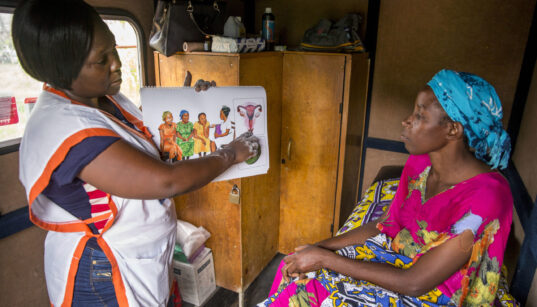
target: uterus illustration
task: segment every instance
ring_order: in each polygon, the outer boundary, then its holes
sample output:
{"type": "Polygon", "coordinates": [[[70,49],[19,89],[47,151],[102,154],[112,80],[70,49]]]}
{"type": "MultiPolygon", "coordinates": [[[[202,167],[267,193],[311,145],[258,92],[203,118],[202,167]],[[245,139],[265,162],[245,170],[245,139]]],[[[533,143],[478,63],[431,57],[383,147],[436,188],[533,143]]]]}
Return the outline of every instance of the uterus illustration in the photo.
{"type": "Polygon", "coordinates": [[[248,131],[253,132],[254,128],[255,120],[260,116],[262,111],[262,106],[260,105],[247,104],[243,105],[239,105],[237,108],[237,112],[239,112],[240,116],[244,118],[245,122],[245,125],[248,129],[248,131]]]}

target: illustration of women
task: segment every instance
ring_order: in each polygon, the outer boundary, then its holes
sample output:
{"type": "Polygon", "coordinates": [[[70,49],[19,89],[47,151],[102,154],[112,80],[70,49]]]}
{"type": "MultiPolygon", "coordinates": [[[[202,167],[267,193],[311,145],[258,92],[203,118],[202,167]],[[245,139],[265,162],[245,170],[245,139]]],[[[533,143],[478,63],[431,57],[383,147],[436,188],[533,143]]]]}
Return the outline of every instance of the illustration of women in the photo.
{"type": "Polygon", "coordinates": [[[181,121],[178,122],[176,127],[177,135],[177,143],[181,149],[183,154],[181,159],[185,160],[189,159],[194,153],[193,125],[193,123],[189,121],[189,112],[185,110],[181,110],[180,115],[181,121]]]}
{"type": "Polygon", "coordinates": [[[173,162],[182,159],[182,152],[180,147],[176,143],[176,125],[173,121],[173,114],[169,111],[164,111],[162,117],[163,122],[158,128],[160,135],[160,149],[163,161],[169,161],[173,162]]]}
{"type": "Polygon", "coordinates": [[[205,156],[207,152],[211,152],[210,145],[209,132],[210,124],[206,118],[206,114],[202,112],[198,116],[198,120],[193,126],[194,151],[194,154],[198,154],[200,157],[205,156]]]}

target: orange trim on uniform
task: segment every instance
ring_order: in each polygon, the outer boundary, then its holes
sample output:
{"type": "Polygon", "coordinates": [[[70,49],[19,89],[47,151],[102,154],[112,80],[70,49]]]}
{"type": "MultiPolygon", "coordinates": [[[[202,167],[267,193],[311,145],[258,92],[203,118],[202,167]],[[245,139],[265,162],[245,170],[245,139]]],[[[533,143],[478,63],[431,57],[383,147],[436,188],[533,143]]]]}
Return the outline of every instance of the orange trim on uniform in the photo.
{"type": "Polygon", "coordinates": [[[111,96],[107,96],[114,105],[119,109],[122,114],[130,123],[134,125],[141,131],[142,131],[145,138],[147,140],[156,147],[158,148],[154,143],[153,138],[152,140],[153,135],[151,134],[146,126],[144,126],[143,121],[139,119],[127,111],[111,96]]]}
{"type": "Polygon", "coordinates": [[[87,128],[89,129],[84,129],[77,132],[65,139],[49,160],[38,180],[33,185],[29,194],[29,203],[32,204],[35,199],[47,186],[49,184],[50,178],[53,172],[64,160],[67,154],[71,148],[79,143],[86,138],[94,136],[113,136],[120,137],[117,133],[112,130],[103,128],[87,128]]]}
{"type": "MultiPolygon", "coordinates": [[[[139,129],[142,131],[145,126],[143,125],[143,121],[133,115],[124,109],[122,107],[113,97],[108,95],[107,97],[120,111],[125,118],[139,129]]],[[[152,137],[152,135],[149,136],[152,137]]]]}
{"type": "Polygon", "coordinates": [[[117,301],[119,306],[122,307],[124,306],[127,307],[129,306],[126,294],[126,291],[118,265],[115,257],[105,240],[100,236],[97,239],[97,243],[101,248],[110,262],[112,270],[112,282],[114,286],[117,301]]]}
{"type": "Polygon", "coordinates": [[[78,222],[60,223],[51,223],[43,221],[33,215],[30,207],[30,216],[29,214],[30,219],[34,224],[43,229],[58,232],[84,232],[87,234],[92,234],[91,229],[82,221],[78,222]]]}
{"type": "Polygon", "coordinates": [[[108,205],[111,211],[111,218],[109,218],[102,230],[101,232],[101,236],[112,226],[114,222],[118,212],[117,207],[115,203],[112,199],[110,194],[107,194],[108,200],[108,205]]]}
{"type": "Polygon", "coordinates": [[[79,262],[81,258],[87,242],[90,237],[84,235],[79,242],[76,248],[72,258],[67,279],[66,289],[63,302],[61,305],[63,307],[70,307],[72,304],[73,295],[74,291],[75,278],[78,270],[79,262]]]}
{"type": "MultiPolygon", "coordinates": [[[[44,229],[62,232],[85,231],[86,229],[82,230],[75,224],[79,223],[66,223],[62,224],[45,222],[33,215],[31,208],[34,201],[37,197],[48,185],[53,172],[64,160],[67,154],[71,148],[79,143],[86,138],[94,136],[114,136],[119,137],[118,134],[111,130],[103,128],[89,128],[77,132],[66,139],[59,147],[49,160],[38,180],[35,182],[30,190],[29,197],[29,207],[30,219],[37,225],[44,229]]],[[[81,224],[85,225],[83,222],[81,224]]]]}
{"type": "Polygon", "coordinates": [[[43,85],[43,90],[48,91],[55,94],[70,100],[70,98],[63,92],[56,89],[45,83],[43,85]]]}
{"type": "MultiPolygon", "coordinates": [[[[122,114],[128,121],[139,129],[142,133],[126,125],[114,116],[105,111],[98,109],[100,111],[116,122],[130,130],[134,132],[145,139],[151,144],[159,151],[160,151],[152,139],[153,135],[151,134],[146,126],[144,126],[143,121],[139,119],[127,111],[111,96],[107,95],[106,97],[119,109],[122,114]]],[[[82,103],[71,99],[63,92],[54,88],[53,88],[46,84],[45,83],[42,89],[50,92],[69,100],[74,104],[90,107],[82,103]]]]}
{"type": "Polygon", "coordinates": [[[99,221],[107,219],[112,215],[112,212],[108,212],[101,215],[90,218],[84,220],[84,223],[87,224],[96,223],[94,222],[99,221]]]}
{"type": "Polygon", "coordinates": [[[153,136],[148,132],[148,129],[144,126],[143,128],[146,130],[142,130],[145,132],[141,132],[137,130],[130,127],[117,118],[113,115],[105,111],[102,111],[103,114],[113,121],[125,128],[125,129],[129,130],[134,133],[148,142],[158,150],[158,148],[155,144],[151,137],[153,136]]]}

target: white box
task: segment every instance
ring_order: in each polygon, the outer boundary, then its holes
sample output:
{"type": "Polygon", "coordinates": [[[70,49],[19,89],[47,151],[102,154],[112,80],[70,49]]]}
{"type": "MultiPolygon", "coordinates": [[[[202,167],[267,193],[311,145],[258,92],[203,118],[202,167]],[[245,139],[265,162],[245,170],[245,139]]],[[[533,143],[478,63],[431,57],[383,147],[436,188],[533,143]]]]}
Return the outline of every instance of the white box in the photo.
{"type": "Polygon", "coordinates": [[[174,276],[177,281],[182,300],[198,306],[202,305],[211,295],[216,289],[213,257],[210,249],[205,247],[204,251],[197,256],[193,263],[186,263],[174,260],[173,263],[174,276]]]}

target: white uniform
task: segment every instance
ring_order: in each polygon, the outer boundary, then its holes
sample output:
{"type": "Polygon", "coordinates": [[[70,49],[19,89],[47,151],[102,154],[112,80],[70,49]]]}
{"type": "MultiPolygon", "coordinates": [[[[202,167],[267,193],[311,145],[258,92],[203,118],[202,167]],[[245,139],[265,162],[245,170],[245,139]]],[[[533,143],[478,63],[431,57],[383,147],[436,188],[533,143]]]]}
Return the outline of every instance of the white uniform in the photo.
{"type": "Polygon", "coordinates": [[[233,141],[234,128],[229,117],[227,119],[220,124],[220,129],[221,133],[225,133],[227,129],[228,131],[229,129],[229,134],[225,136],[221,137],[215,138],[215,142],[218,150],[219,149],[220,149],[222,145],[224,145],[228,144],[232,141],[233,141]]]}
{"type": "MultiPolygon", "coordinates": [[[[175,209],[171,200],[141,200],[127,199],[108,194],[111,214],[101,234],[94,235],[87,225],[92,223],[93,218],[83,221],[78,219],[49,199],[41,193],[47,186],[54,170],[64,159],[69,149],[88,137],[97,136],[117,136],[139,150],[153,156],[158,159],[159,153],[141,119],[142,115],[138,108],[125,97],[120,94],[110,97],[126,118],[144,133],[131,128],[107,113],[69,100],[64,94],[46,86],[37,102],[27,125],[20,147],[20,179],[26,189],[28,199],[30,206],[30,219],[37,225],[49,231],[45,243],[45,274],[49,297],[53,306],[70,306],[73,295],[74,281],[78,267],[78,263],[88,239],[94,237],[112,265],[112,278],[119,306],[165,306],[169,297],[169,292],[173,278],[171,265],[175,241],[176,227],[175,209]]],[[[128,178],[117,178],[125,180],[128,185],[128,178]]]]}

